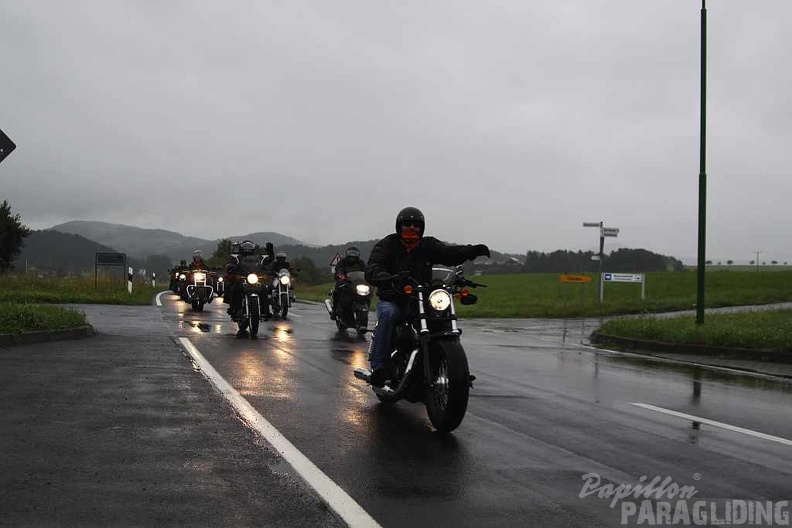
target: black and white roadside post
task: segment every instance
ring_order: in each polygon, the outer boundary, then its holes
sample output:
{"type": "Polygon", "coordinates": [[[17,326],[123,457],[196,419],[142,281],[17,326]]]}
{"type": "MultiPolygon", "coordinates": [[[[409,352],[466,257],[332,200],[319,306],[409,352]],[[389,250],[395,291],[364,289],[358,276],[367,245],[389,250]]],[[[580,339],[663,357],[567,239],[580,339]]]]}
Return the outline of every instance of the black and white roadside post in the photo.
{"type": "Polygon", "coordinates": [[[131,294],[132,292],[132,286],[133,276],[134,272],[132,267],[129,267],[128,270],[128,283],[127,281],[128,293],[131,294]]]}
{"type": "Polygon", "coordinates": [[[156,272],[152,272],[152,280],[151,285],[152,283],[152,288],[156,288],[156,272]]]}

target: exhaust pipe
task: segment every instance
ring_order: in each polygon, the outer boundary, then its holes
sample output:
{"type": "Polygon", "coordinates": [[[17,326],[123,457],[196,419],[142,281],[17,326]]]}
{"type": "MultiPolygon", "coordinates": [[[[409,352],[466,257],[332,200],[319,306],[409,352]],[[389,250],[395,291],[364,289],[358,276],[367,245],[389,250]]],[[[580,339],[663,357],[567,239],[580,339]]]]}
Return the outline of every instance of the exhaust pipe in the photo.
{"type": "Polygon", "coordinates": [[[330,299],[326,299],[325,298],[324,303],[328,312],[328,314],[332,315],[332,307],[330,299]]]}

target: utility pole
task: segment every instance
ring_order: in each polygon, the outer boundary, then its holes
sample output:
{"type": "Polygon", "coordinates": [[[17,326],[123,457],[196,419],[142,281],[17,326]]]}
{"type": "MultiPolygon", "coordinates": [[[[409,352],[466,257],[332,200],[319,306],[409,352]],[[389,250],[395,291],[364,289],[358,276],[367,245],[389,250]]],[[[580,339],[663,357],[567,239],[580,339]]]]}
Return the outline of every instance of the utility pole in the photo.
{"type": "Polygon", "coordinates": [[[699,185],[698,247],[697,292],[696,315],[696,322],[699,326],[704,323],[705,294],[706,234],[706,189],[707,185],[706,170],[706,49],[706,28],[707,30],[705,0],[702,0],[701,13],[701,83],[700,120],[700,162],[699,185]]]}

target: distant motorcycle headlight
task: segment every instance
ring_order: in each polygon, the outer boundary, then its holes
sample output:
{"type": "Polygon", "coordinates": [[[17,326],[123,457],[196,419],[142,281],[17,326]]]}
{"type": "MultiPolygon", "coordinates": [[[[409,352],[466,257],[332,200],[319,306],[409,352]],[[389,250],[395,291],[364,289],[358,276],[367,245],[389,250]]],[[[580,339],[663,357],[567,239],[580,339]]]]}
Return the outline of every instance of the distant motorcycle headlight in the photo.
{"type": "Polygon", "coordinates": [[[253,273],[252,273],[248,275],[246,279],[249,284],[256,284],[259,282],[259,278],[257,274],[253,273]]]}
{"type": "Polygon", "coordinates": [[[184,274],[180,274],[179,276],[179,280],[186,280],[186,275],[184,274]]]}
{"type": "Polygon", "coordinates": [[[360,285],[356,285],[356,290],[357,294],[362,296],[366,296],[370,294],[370,286],[365,284],[358,284],[360,285]]]}
{"type": "Polygon", "coordinates": [[[194,273],[194,280],[197,281],[205,281],[206,279],[206,274],[201,272],[198,272],[194,273]]]}
{"type": "Polygon", "coordinates": [[[430,293],[429,298],[428,298],[430,306],[435,310],[440,311],[444,311],[450,306],[451,302],[451,295],[445,290],[438,289],[430,293]]]}
{"type": "Polygon", "coordinates": [[[224,281],[223,277],[218,277],[218,282],[222,282],[224,281]]]}

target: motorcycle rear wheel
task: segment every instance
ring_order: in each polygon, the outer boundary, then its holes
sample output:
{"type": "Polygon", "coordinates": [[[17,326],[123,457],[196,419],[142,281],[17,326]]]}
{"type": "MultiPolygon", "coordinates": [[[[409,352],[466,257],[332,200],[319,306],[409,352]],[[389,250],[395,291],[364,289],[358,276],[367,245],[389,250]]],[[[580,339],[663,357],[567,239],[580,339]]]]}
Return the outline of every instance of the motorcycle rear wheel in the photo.
{"type": "Polygon", "coordinates": [[[469,369],[464,349],[459,341],[448,341],[438,340],[431,344],[430,357],[433,382],[433,387],[427,388],[426,401],[427,412],[433,426],[440,432],[449,432],[457,428],[464,417],[468,403],[470,383],[469,369]]]}

